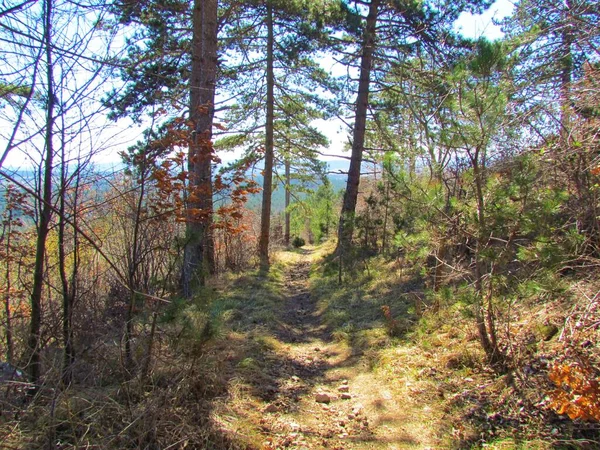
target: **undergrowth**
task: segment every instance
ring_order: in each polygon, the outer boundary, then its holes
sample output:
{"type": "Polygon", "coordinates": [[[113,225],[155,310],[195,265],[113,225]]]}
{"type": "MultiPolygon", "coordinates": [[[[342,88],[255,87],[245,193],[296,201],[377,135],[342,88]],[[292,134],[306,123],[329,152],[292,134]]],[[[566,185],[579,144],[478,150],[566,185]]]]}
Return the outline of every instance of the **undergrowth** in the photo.
{"type": "Polygon", "coordinates": [[[320,298],[324,318],[335,337],[350,343],[356,354],[368,356],[372,368],[386,374],[391,383],[401,381],[409,385],[409,397],[440,412],[436,428],[441,448],[554,449],[591,449],[600,447],[600,427],[597,420],[599,371],[597,346],[599,326],[595,283],[553,276],[529,281],[521,291],[523,296],[515,300],[502,302],[506,309],[496,311],[509,364],[508,369],[501,375],[489,367],[474,325],[469,291],[460,285],[450,285],[433,292],[422,283],[422,271],[401,258],[392,260],[379,256],[353,259],[353,266],[346,267],[340,285],[337,259],[330,255],[312,279],[314,291],[320,298]]]}
{"type": "MultiPolygon", "coordinates": [[[[427,290],[420,273],[401,258],[358,257],[344,270],[341,285],[331,242],[317,248],[317,262],[310,271],[310,293],[317,301],[317,313],[333,341],[350,350],[345,365],[376,373],[414,414],[422,414],[422,420],[440,448],[547,449],[591,449],[600,446],[598,415],[598,332],[600,320],[593,280],[561,284],[567,288],[528,291],[528,295],[510,304],[510,310],[501,311],[503,337],[509,344],[510,368],[502,375],[489,368],[473,325],[469,302],[460,288],[445,287],[435,292],[427,290]]],[[[313,373],[288,357],[290,345],[274,335],[285,296],[284,272],[303,257],[303,248],[281,254],[267,276],[254,272],[226,276],[215,281],[191,302],[175,301],[161,314],[152,367],[146,377],[123,377],[120,344],[107,338],[105,346],[97,349],[94,361],[102,360],[102,367],[89,363],[81,368],[89,373],[88,381],[57,390],[45,389],[25,406],[18,406],[23,394],[6,391],[0,425],[2,448],[102,448],[137,449],[202,448],[219,450],[258,449],[265,438],[261,423],[264,405],[288,387],[292,373],[313,373]]],[[[306,395],[317,378],[310,376],[295,395],[306,395]]],[[[138,347],[143,352],[145,335],[140,333],[138,347]]]]}
{"type": "MultiPolygon", "coordinates": [[[[23,392],[7,389],[0,419],[0,447],[10,449],[71,449],[78,448],[145,449],[188,448],[230,450],[259,448],[252,437],[224,429],[214,411],[215,399],[231,396],[232,386],[245,379],[255,384],[261,382],[261,360],[270,344],[261,337],[260,328],[274,319],[274,314],[281,299],[281,284],[282,264],[275,264],[267,277],[254,272],[239,275],[227,275],[198,292],[193,300],[174,299],[160,316],[152,366],[147,376],[130,378],[124,375],[121,346],[110,337],[105,346],[98,349],[87,365],[85,355],[80,358],[82,369],[90,372],[87,381],[59,389],[43,388],[37,397],[20,406],[25,399],[23,392]]],[[[137,346],[143,352],[144,330],[141,323],[137,346]]]]}

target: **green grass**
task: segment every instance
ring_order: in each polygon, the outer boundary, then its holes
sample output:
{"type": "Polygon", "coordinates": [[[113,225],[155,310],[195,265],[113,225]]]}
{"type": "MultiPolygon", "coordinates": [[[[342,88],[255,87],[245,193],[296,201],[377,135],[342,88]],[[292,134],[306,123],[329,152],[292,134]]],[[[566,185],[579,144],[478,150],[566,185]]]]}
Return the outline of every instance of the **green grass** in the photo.
{"type": "Polygon", "coordinates": [[[363,261],[358,261],[343,274],[343,282],[339,284],[337,260],[325,258],[311,276],[311,291],[319,300],[319,309],[322,313],[322,318],[336,339],[346,341],[359,351],[372,346],[390,345],[388,334],[405,334],[409,332],[416,321],[413,304],[406,296],[402,295],[403,286],[411,280],[397,270],[389,271],[393,264],[383,258],[373,258],[363,261]],[[397,333],[390,329],[382,310],[383,305],[389,306],[393,319],[400,327],[402,331],[397,333]]]}

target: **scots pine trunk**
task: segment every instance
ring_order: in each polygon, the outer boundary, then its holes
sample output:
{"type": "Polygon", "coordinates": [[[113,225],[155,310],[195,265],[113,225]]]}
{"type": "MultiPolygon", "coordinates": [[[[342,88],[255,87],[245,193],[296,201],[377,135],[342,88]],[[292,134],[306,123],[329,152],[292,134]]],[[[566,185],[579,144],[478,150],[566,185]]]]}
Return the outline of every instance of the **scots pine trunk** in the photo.
{"type": "Polygon", "coordinates": [[[475,287],[476,295],[475,314],[476,324],[481,345],[485,352],[489,363],[499,369],[503,369],[505,357],[498,345],[496,335],[496,328],[492,300],[492,291],[488,292],[487,299],[484,290],[484,278],[488,276],[491,289],[492,277],[486,267],[482,252],[489,240],[486,233],[487,225],[486,221],[484,188],[485,184],[485,165],[480,165],[480,150],[476,149],[470,156],[474,179],[477,204],[477,233],[475,249],[475,287]]]}
{"type": "Polygon", "coordinates": [[[52,31],[53,0],[45,0],[43,5],[44,9],[44,29],[43,44],[45,48],[46,66],[47,98],[46,103],[45,150],[42,200],[40,204],[40,215],[37,229],[36,248],[32,289],[30,297],[31,305],[30,331],[28,340],[29,356],[28,367],[29,379],[33,385],[32,394],[37,391],[41,373],[40,346],[41,315],[42,292],[44,280],[46,242],[50,226],[52,211],[52,176],[54,149],[53,144],[54,113],[56,100],[55,95],[53,72],[52,31]]]}
{"type": "Polygon", "coordinates": [[[573,36],[571,21],[569,16],[571,8],[571,0],[565,1],[564,19],[564,23],[562,27],[560,38],[561,38],[561,50],[562,54],[560,58],[560,106],[561,110],[560,121],[560,130],[561,146],[565,149],[568,147],[571,130],[571,102],[570,98],[573,67],[573,58],[572,49],[574,37],[573,36]]]}
{"type": "Polygon", "coordinates": [[[289,209],[290,204],[291,200],[291,184],[290,165],[289,157],[286,157],[285,162],[285,224],[284,239],[286,247],[289,247],[290,243],[291,215],[289,209]]]}
{"type": "Polygon", "coordinates": [[[274,152],[274,69],[273,63],[274,59],[273,51],[274,43],[273,18],[273,12],[271,2],[267,1],[267,71],[266,75],[267,81],[267,108],[265,132],[266,133],[265,146],[265,153],[264,176],[261,218],[261,228],[259,244],[259,248],[260,266],[262,271],[268,271],[270,265],[269,258],[270,223],[272,192],[272,183],[274,152]]]}
{"type": "Polygon", "coordinates": [[[190,109],[189,114],[192,130],[190,141],[188,166],[190,179],[190,190],[187,202],[187,212],[186,245],[184,251],[183,290],[185,297],[191,297],[194,286],[203,285],[207,273],[214,273],[214,247],[212,233],[212,214],[213,210],[211,166],[213,156],[212,137],[212,130],[217,62],[217,0],[195,0],[193,8],[192,67],[190,79],[190,109]]]}
{"type": "Polygon", "coordinates": [[[354,125],[351,158],[346,188],[342,206],[338,231],[338,252],[342,253],[351,247],[354,228],[354,218],[359,190],[360,174],[365,138],[367,114],[369,102],[370,80],[373,61],[377,20],[379,11],[380,0],[371,0],[365,28],[362,38],[362,48],[360,74],[355,110],[355,121],[354,125]]]}

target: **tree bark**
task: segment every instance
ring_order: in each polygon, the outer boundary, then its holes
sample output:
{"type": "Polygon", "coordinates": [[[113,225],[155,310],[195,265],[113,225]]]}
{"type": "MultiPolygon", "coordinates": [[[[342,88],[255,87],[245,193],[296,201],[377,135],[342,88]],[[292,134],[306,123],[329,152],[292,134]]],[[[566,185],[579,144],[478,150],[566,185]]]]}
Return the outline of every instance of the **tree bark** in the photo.
{"type": "Polygon", "coordinates": [[[385,200],[384,217],[382,229],[382,254],[385,255],[387,254],[387,235],[388,221],[390,201],[390,194],[391,184],[389,179],[385,175],[385,171],[386,170],[382,171],[382,175],[385,180],[385,189],[384,198],[385,200]]]}
{"type": "MultiPolygon", "coordinates": [[[[473,155],[469,154],[473,171],[474,181],[476,190],[477,210],[477,225],[478,229],[477,233],[475,251],[475,285],[476,295],[475,314],[476,324],[481,344],[486,354],[489,363],[497,369],[503,369],[504,361],[504,356],[497,344],[491,300],[492,296],[492,292],[488,293],[487,303],[484,298],[484,287],[483,283],[484,275],[487,271],[485,265],[481,252],[485,247],[488,240],[486,233],[485,197],[483,191],[485,183],[485,164],[479,165],[481,151],[476,149],[473,155]]],[[[491,283],[491,273],[489,283],[491,283]]]]}
{"type": "Polygon", "coordinates": [[[183,292],[186,297],[191,297],[194,286],[203,285],[207,274],[214,272],[214,248],[212,232],[212,214],[213,210],[211,166],[213,158],[212,131],[217,63],[217,0],[195,0],[193,10],[192,71],[190,78],[190,119],[192,130],[192,136],[190,140],[188,169],[190,178],[190,190],[187,203],[187,212],[186,245],[184,251],[183,280],[183,292]]]}
{"type": "Polygon", "coordinates": [[[356,117],[354,125],[351,157],[346,189],[342,206],[338,231],[338,253],[347,251],[351,245],[354,228],[354,217],[356,208],[360,178],[360,172],[364,147],[367,115],[369,100],[370,81],[375,43],[376,29],[380,0],[371,0],[362,42],[361,68],[355,110],[356,117]]]}
{"type": "Polygon", "coordinates": [[[287,248],[290,244],[291,220],[291,215],[289,209],[290,204],[291,200],[291,183],[290,164],[289,157],[286,157],[285,164],[285,222],[284,241],[287,248]]]}
{"type": "Polygon", "coordinates": [[[37,232],[36,249],[32,289],[30,298],[31,306],[30,331],[28,341],[28,347],[30,352],[28,365],[29,379],[33,386],[30,394],[35,394],[39,388],[38,384],[41,376],[40,343],[42,294],[45,266],[45,248],[52,215],[52,176],[54,149],[53,144],[54,112],[56,99],[54,89],[52,49],[51,43],[53,4],[53,0],[44,0],[44,41],[46,61],[47,100],[46,106],[45,143],[45,153],[42,200],[40,204],[40,215],[37,232]]]}
{"type": "Polygon", "coordinates": [[[66,213],[67,179],[68,175],[65,160],[64,146],[61,152],[62,161],[61,164],[61,180],[58,233],[59,267],[62,288],[63,306],[63,343],[64,347],[63,354],[62,382],[66,385],[70,384],[72,380],[72,365],[75,360],[75,356],[73,338],[73,329],[72,322],[74,301],[77,294],[77,275],[79,267],[78,248],[78,235],[75,229],[78,219],[77,214],[80,176],[79,169],[77,169],[76,182],[73,205],[73,255],[74,255],[70,277],[67,273],[66,252],[65,245],[66,235],[65,237],[67,223],[65,219],[66,213]]]}
{"type": "Polygon", "coordinates": [[[147,174],[146,162],[144,161],[140,168],[139,189],[140,189],[135,206],[135,211],[131,247],[128,251],[128,278],[129,302],[126,317],[124,338],[125,354],[125,368],[129,375],[133,376],[135,369],[132,344],[134,329],[135,310],[137,298],[136,290],[139,289],[139,268],[141,261],[141,226],[146,190],[147,174]]]}
{"type": "Polygon", "coordinates": [[[6,283],[5,307],[6,335],[6,345],[7,350],[6,357],[9,364],[14,364],[14,347],[11,311],[10,303],[11,295],[11,272],[10,268],[11,262],[11,243],[12,229],[13,213],[12,209],[9,209],[8,214],[6,237],[6,269],[5,273],[6,283]]]}
{"type": "Polygon", "coordinates": [[[560,123],[561,129],[560,131],[561,145],[564,149],[568,148],[571,129],[571,108],[570,99],[573,64],[572,46],[574,40],[573,33],[571,28],[570,11],[572,7],[570,0],[565,1],[564,19],[564,23],[562,27],[561,36],[562,55],[560,61],[560,104],[561,110],[560,123]]]}
{"type": "Polygon", "coordinates": [[[274,59],[273,52],[274,43],[273,20],[273,14],[271,2],[267,1],[267,27],[268,31],[267,44],[267,70],[266,74],[267,82],[267,106],[265,132],[266,133],[265,146],[265,153],[264,176],[261,218],[261,230],[259,244],[259,248],[260,266],[262,271],[268,271],[270,265],[269,256],[270,224],[272,192],[272,183],[274,152],[274,70],[273,63],[274,59]]]}

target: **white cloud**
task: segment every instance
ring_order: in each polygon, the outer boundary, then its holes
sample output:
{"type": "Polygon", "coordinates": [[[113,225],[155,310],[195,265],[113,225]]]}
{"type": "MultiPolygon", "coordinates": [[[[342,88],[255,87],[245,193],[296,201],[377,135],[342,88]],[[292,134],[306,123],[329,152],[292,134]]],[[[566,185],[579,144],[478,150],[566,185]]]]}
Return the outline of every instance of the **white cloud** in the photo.
{"type": "Polygon", "coordinates": [[[492,20],[500,20],[511,15],[514,9],[514,4],[509,0],[497,0],[491,7],[482,14],[474,15],[470,13],[463,12],[455,23],[454,27],[456,31],[460,32],[463,36],[476,39],[483,36],[491,40],[499,39],[504,37],[500,27],[494,24],[492,20]]]}

